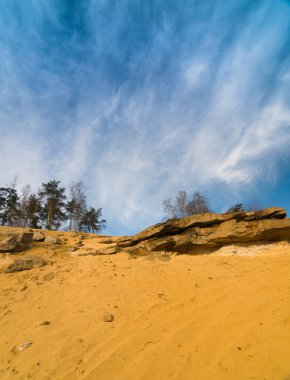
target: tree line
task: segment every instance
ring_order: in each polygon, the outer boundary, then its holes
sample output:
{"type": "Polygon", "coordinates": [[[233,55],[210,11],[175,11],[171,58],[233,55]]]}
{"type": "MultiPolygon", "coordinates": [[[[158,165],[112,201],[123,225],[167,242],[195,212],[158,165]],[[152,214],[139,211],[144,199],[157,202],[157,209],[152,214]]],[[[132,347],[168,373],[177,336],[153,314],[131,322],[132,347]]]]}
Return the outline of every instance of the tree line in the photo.
{"type": "Polygon", "coordinates": [[[98,232],[105,228],[106,224],[106,220],[102,219],[102,209],[92,207],[87,205],[87,199],[85,191],[85,187],[82,181],[72,182],[69,187],[69,195],[66,194],[66,188],[61,186],[60,181],[52,180],[43,184],[37,193],[33,193],[30,184],[23,187],[19,195],[14,184],[7,187],[0,187],[0,226],[11,226],[37,228],[42,228],[50,230],[57,230],[61,228],[76,231],[80,231],[93,233],[98,232]]]}
{"type": "MultiPolygon", "coordinates": [[[[167,218],[180,218],[196,214],[201,214],[211,212],[213,212],[210,207],[209,203],[206,197],[199,192],[195,192],[191,197],[186,191],[179,191],[174,199],[170,198],[163,201],[163,210],[167,218]]],[[[229,208],[226,212],[256,211],[261,208],[258,202],[256,201],[246,205],[239,203],[235,204],[229,208]]]]}

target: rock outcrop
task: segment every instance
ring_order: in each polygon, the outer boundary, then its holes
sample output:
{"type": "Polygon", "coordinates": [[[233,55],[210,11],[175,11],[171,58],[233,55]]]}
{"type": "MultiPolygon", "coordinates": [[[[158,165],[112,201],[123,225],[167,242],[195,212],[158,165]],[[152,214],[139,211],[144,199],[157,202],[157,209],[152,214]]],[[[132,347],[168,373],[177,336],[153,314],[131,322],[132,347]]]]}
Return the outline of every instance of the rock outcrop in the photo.
{"type": "Polygon", "coordinates": [[[0,235],[0,253],[5,253],[5,252],[9,253],[20,252],[25,250],[28,248],[28,244],[32,241],[33,237],[33,233],[29,232],[24,232],[20,234],[4,234],[0,235]]]}
{"type": "Polygon", "coordinates": [[[286,219],[286,214],[285,209],[274,207],[254,212],[237,212],[221,214],[208,213],[204,214],[194,215],[180,219],[171,219],[163,223],[157,224],[131,237],[124,237],[119,240],[117,244],[121,247],[132,253],[139,255],[144,255],[153,252],[164,251],[194,254],[209,253],[225,245],[243,243],[248,243],[262,241],[271,241],[286,240],[290,239],[290,219],[286,219]]]}

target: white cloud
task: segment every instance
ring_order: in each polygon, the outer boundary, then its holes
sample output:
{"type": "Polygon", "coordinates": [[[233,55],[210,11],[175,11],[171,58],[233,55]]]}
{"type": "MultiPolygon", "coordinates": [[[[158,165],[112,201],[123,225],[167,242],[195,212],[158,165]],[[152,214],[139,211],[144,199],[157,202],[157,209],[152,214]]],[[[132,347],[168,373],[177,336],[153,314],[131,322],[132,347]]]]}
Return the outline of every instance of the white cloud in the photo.
{"type": "MultiPolygon", "coordinates": [[[[267,2],[249,17],[230,42],[226,43],[224,37],[227,31],[229,38],[236,20],[229,20],[222,31],[212,22],[198,24],[206,38],[200,38],[195,46],[191,40],[193,27],[190,21],[186,32],[175,46],[172,40],[177,32],[170,17],[163,19],[161,30],[154,32],[149,43],[135,53],[128,54],[128,65],[119,56],[123,47],[119,45],[120,29],[128,21],[121,5],[115,8],[112,25],[104,24],[103,13],[96,12],[97,2],[90,1],[94,12],[87,17],[88,46],[81,47],[78,42],[69,41],[68,57],[59,49],[51,57],[39,52],[39,46],[26,57],[25,68],[16,61],[12,50],[7,48],[7,42],[0,44],[3,85],[0,90],[0,149],[1,153],[0,168],[2,183],[7,183],[18,173],[23,184],[30,182],[35,188],[48,179],[61,179],[66,186],[72,180],[84,179],[89,189],[89,200],[95,207],[103,207],[105,216],[116,234],[116,227],[123,233],[135,231],[162,219],[162,200],[173,195],[180,189],[205,191],[214,198],[219,189],[226,199],[241,186],[247,187],[264,177],[270,182],[276,177],[280,154],[289,157],[290,113],[287,103],[289,64],[284,62],[283,70],[279,68],[280,53],[287,41],[286,30],[289,21],[282,8],[277,8],[273,18],[267,2]],[[105,36],[97,29],[99,24],[111,29],[105,36]],[[115,77],[116,73],[125,78],[120,84],[115,77]],[[109,64],[115,65],[113,72],[106,72],[109,64]],[[73,57],[74,50],[82,54],[73,57]],[[173,50],[180,45],[180,51],[173,50]],[[101,62],[102,53],[106,58],[101,62]]],[[[48,10],[46,1],[39,4],[35,1],[33,6],[35,10],[28,24],[32,34],[48,10]]],[[[49,8],[49,19],[55,29],[63,28],[55,8],[49,8]]],[[[0,23],[0,33],[5,31],[5,25],[0,23]]],[[[35,32],[42,43],[39,28],[35,32]]],[[[107,3],[103,1],[98,7],[105,7],[107,3]]]]}

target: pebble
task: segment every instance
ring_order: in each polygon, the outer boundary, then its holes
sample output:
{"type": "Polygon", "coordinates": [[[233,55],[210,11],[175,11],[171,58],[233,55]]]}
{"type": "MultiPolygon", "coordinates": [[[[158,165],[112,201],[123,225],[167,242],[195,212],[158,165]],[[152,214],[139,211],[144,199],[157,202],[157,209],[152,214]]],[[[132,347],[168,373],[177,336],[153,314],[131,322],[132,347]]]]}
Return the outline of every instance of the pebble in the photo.
{"type": "Polygon", "coordinates": [[[21,344],[17,347],[18,351],[22,351],[31,346],[32,344],[32,342],[28,341],[26,342],[25,342],[21,344]]]}
{"type": "Polygon", "coordinates": [[[50,321],[44,320],[46,321],[41,322],[40,326],[41,324],[41,326],[50,325],[50,321]]]}
{"type": "Polygon", "coordinates": [[[113,322],[114,318],[114,315],[109,313],[105,313],[103,318],[104,322],[113,322]]]}

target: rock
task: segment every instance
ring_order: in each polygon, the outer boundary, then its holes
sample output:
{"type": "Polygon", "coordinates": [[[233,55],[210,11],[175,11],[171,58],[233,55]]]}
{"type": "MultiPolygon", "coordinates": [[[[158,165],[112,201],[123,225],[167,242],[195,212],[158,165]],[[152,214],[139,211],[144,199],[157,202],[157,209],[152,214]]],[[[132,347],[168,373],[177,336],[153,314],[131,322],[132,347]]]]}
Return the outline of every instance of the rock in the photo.
{"type": "Polygon", "coordinates": [[[9,265],[5,270],[4,268],[4,273],[12,273],[21,271],[25,270],[29,270],[33,268],[41,267],[47,265],[46,261],[45,261],[41,258],[34,256],[35,257],[31,256],[30,257],[26,257],[18,259],[15,259],[13,263],[9,265]]]}
{"type": "Polygon", "coordinates": [[[78,250],[80,248],[76,247],[70,247],[66,250],[69,252],[74,252],[78,250]]]}
{"type": "Polygon", "coordinates": [[[26,342],[25,342],[17,346],[17,350],[20,351],[22,351],[26,349],[32,345],[32,342],[28,341],[26,342]]]}
{"type": "Polygon", "coordinates": [[[151,252],[149,249],[148,249],[143,246],[145,245],[141,245],[134,247],[130,248],[127,250],[130,254],[135,255],[142,256],[146,256],[152,253],[151,252]]]}
{"type": "Polygon", "coordinates": [[[55,277],[55,276],[54,272],[48,272],[50,273],[46,273],[43,277],[43,280],[46,281],[50,281],[54,279],[55,277]]]}
{"type": "Polygon", "coordinates": [[[0,235],[0,253],[3,252],[13,253],[14,252],[20,252],[25,250],[29,247],[28,243],[32,241],[32,233],[24,233],[20,234],[8,235],[6,234],[0,235]]]}
{"type": "Polygon", "coordinates": [[[96,255],[109,255],[118,253],[121,249],[116,244],[112,244],[114,245],[106,246],[98,248],[95,254],[96,255]]]}
{"type": "Polygon", "coordinates": [[[44,242],[52,244],[60,244],[63,242],[58,238],[50,235],[46,235],[45,238],[44,242]]]}
{"type": "Polygon", "coordinates": [[[114,320],[114,315],[107,312],[106,312],[103,317],[104,322],[113,322],[114,320]]]}
{"type": "Polygon", "coordinates": [[[20,234],[19,234],[16,239],[18,243],[27,244],[31,242],[32,242],[33,238],[33,232],[24,232],[20,234]]]}
{"type": "Polygon", "coordinates": [[[40,325],[41,326],[45,326],[50,325],[50,321],[44,320],[46,321],[41,322],[40,325]]]}
{"type": "Polygon", "coordinates": [[[114,240],[111,238],[105,238],[101,239],[98,239],[98,243],[105,244],[110,244],[114,243],[114,240]]]}
{"type": "Polygon", "coordinates": [[[11,252],[16,248],[18,244],[16,238],[17,240],[17,236],[7,236],[3,235],[5,236],[0,236],[0,252],[11,252]]]}
{"type": "Polygon", "coordinates": [[[45,234],[41,232],[37,231],[38,232],[34,232],[33,237],[33,241],[40,242],[46,241],[45,240],[45,234]]]}
{"type": "Polygon", "coordinates": [[[195,215],[180,219],[171,219],[163,223],[157,224],[131,237],[120,238],[118,242],[118,246],[125,247],[129,253],[139,255],[145,255],[154,252],[169,252],[199,254],[209,253],[224,245],[239,243],[248,243],[260,241],[290,240],[290,219],[285,219],[286,213],[284,209],[275,207],[254,212],[237,212],[222,214],[215,214],[211,213],[195,215]]]}

